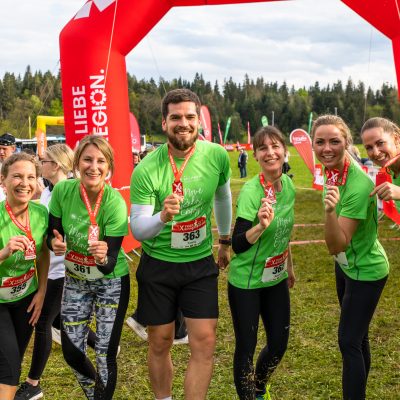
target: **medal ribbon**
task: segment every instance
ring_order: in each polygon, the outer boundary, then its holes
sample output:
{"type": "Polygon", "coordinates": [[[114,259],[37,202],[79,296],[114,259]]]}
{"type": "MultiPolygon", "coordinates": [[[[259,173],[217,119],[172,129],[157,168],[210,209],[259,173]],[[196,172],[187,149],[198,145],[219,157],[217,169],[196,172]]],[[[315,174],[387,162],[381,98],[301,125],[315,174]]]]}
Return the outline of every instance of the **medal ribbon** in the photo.
{"type": "Polygon", "coordinates": [[[276,201],[275,192],[275,190],[272,183],[267,181],[267,183],[265,183],[265,179],[263,174],[261,171],[259,174],[260,185],[261,184],[264,190],[264,195],[265,193],[266,198],[271,200],[276,201]],[[272,193],[271,191],[272,189],[272,193]]]}
{"type": "Polygon", "coordinates": [[[170,148],[168,148],[168,154],[171,166],[173,171],[175,184],[176,183],[180,182],[180,180],[188,162],[190,158],[193,154],[195,150],[195,146],[193,146],[189,153],[186,155],[183,163],[178,171],[176,164],[170,150],[170,148]]]}
{"type": "Polygon", "coordinates": [[[388,161],[381,169],[387,170],[390,166],[394,164],[400,157],[400,154],[397,155],[388,161]]]}
{"type": "Polygon", "coordinates": [[[81,183],[80,187],[83,199],[92,225],[97,225],[96,218],[97,215],[100,208],[101,203],[104,192],[104,186],[103,186],[98,195],[96,201],[95,206],[93,211],[85,188],[82,183],[81,183]]]}
{"type": "Polygon", "coordinates": [[[27,214],[27,222],[25,226],[20,223],[16,218],[8,202],[6,200],[5,205],[6,209],[13,223],[26,234],[28,238],[32,241],[33,239],[30,227],[29,212],[27,214]]]}
{"type": "Polygon", "coordinates": [[[341,186],[345,185],[347,179],[350,162],[347,158],[345,161],[344,169],[342,174],[341,176],[338,169],[329,170],[325,167],[325,173],[327,177],[327,182],[328,184],[332,184],[336,186],[341,186]],[[333,174],[337,174],[337,178],[332,183],[328,183],[328,182],[332,177],[333,174]]]}

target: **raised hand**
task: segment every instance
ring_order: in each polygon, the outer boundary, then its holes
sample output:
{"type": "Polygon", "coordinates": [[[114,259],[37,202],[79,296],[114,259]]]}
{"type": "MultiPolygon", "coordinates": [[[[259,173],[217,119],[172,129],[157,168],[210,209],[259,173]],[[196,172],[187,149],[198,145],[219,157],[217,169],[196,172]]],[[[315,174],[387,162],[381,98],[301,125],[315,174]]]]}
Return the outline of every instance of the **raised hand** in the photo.
{"type": "Polygon", "coordinates": [[[55,229],[53,231],[54,237],[51,242],[52,247],[53,251],[57,256],[64,255],[66,251],[66,244],[62,235],[55,229]]]}
{"type": "Polygon", "coordinates": [[[172,221],[175,215],[179,214],[180,210],[180,204],[182,200],[182,197],[177,195],[178,194],[172,194],[168,196],[167,196],[164,201],[164,206],[160,216],[162,222],[166,223],[172,221]]]}
{"type": "Polygon", "coordinates": [[[339,202],[340,196],[339,190],[337,186],[327,186],[326,193],[326,195],[324,199],[325,212],[330,213],[335,211],[336,206],[339,202]]]}

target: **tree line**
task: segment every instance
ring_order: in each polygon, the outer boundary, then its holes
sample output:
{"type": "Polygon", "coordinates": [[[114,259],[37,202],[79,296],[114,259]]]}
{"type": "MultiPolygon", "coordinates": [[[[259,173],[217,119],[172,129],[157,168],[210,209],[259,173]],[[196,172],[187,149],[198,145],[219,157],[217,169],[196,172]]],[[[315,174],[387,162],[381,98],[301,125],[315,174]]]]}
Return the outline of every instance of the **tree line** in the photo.
{"type": "MultiPolygon", "coordinates": [[[[189,88],[198,94],[203,104],[207,105],[211,113],[213,137],[215,141],[219,141],[217,122],[223,134],[229,117],[231,117],[231,124],[228,136],[228,142],[247,141],[247,123],[249,122],[252,136],[261,125],[261,118],[265,116],[287,135],[294,129],[301,128],[308,130],[309,116],[312,111],[313,118],[326,113],[335,113],[343,118],[351,129],[355,140],[358,141],[360,128],[365,120],[374,116],[383,116],[396,122],[400,122],[400,109],[397,88],[385,82],[379,90],[373,90],[362,82],[354,83],[350,77],[345,84],[339,80],[333,84],[321,87],[318,81],[308,87],[295,88],[294,86],[289,87],[286,83],[270,82],[261,77],[253,79],[246,74],[242,83],[235,82],[232,78],[226,79],[223,83],[206,81],[201,73],[196,73],[192,81],[179,78],[168,81],[161,79],[139,80],[133,75],[127,73],[129,103],[130,109],[137,117],[142,135],[146,133],[148,141],[156,140],[161,132],[161,123],[160,102],[166,91],[181,87],[189,88]]],[[[54,116],[63,115],[60,74],[55,75],[48,71],[44,73],[40,71],[33,72],[28,65],[23,76],[8,72],[0,80],[0,133],[7,131],[18,137],[24,138],[28,137],[29,117],[33,125],[37,115],[45,115],[54,116]]],[[[58,127],[48,127],[49,133],[58,127]]]]}

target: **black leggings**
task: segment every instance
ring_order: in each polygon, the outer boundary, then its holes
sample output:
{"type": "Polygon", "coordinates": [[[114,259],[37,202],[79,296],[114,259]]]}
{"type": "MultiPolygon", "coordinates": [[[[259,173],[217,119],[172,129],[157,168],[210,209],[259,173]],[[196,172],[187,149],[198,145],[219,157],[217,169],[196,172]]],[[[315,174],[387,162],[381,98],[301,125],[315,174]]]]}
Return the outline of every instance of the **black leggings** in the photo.
{"type": "MultiPolygon", "coordinates": [[[[40,317],[35,327],[34,345],[30,370],[28,375],[30,379],[36,380],[40,379],[45,367],[51,352],[52,342],[52,335],[51,328],[52,326],[60,330],[60,316],[61,300],[64,283],[64,277],[56,279],[48,279],[46,293],[40,317]]],[[[90,329],[87,343],[90,347],[94,348],[95,341],[96,337],[94,332],[90,329]]]]}
{"type": "Polygon", "coordinates": [[[234,379],[237,392],[240,400],[254,400],[255,396],[265,393],[265,385],[281,360],[287,348],[290,324],[290,300],[287,279],[274,286],[258,289],[239,289],[228,283],[228,295],[236,340],[234,358],[234,379]],[[254,374],[253,358],[257,342],[258,323],[261,315],[267,338],[267,344],[261,351],[258,357],[254,374]]]}
{"type": "Polygon", "coordinates": [[[364,400],[366,395],[366,386],[371,360],[368,334],[369,326],[383,289],[386,283],[387,277],[377,281],[357,281],[348,277],[336,263],[335,267],[336,275],[336,288],[341,310],[338,334],[338,341],[343,360],[342,383],[344,400],[364,400]]]}
{"type": "Polygon", "coordinates": [[[0,304],[0,384],[15,386],[19,385],[19,380],[21,372],[21,364],[25,351],[30,339],[33,329],[32,325],[28,324],[33,312],[28,313],[27,310],[35,294],[35,292],[20,300],[12,302],[0,304]]]}

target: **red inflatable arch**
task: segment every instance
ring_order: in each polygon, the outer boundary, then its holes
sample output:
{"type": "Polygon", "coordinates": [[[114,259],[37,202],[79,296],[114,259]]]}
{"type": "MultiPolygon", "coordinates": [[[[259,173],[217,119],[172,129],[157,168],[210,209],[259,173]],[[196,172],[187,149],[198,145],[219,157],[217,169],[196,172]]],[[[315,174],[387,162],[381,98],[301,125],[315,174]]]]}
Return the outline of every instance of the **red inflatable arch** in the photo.
{"type": "MultiPolygon", "coordinates": [[[[115,150],[117,168],[112,183],[114,187],[121,189],[129,187],[132,161],[125,57],[172,7],[248,3],[262,1],[183,0],[89,0],[84,5],[64,28],[60,35],[61,71],[66,137],[68,145],[72,146],[85,135],[96,133],[106,136],[115,150]]],[[[341,0],[348,6],[387,36],[392,39],[398,78],[400,78],[400,21],[397,0],[341,0]]]]}

